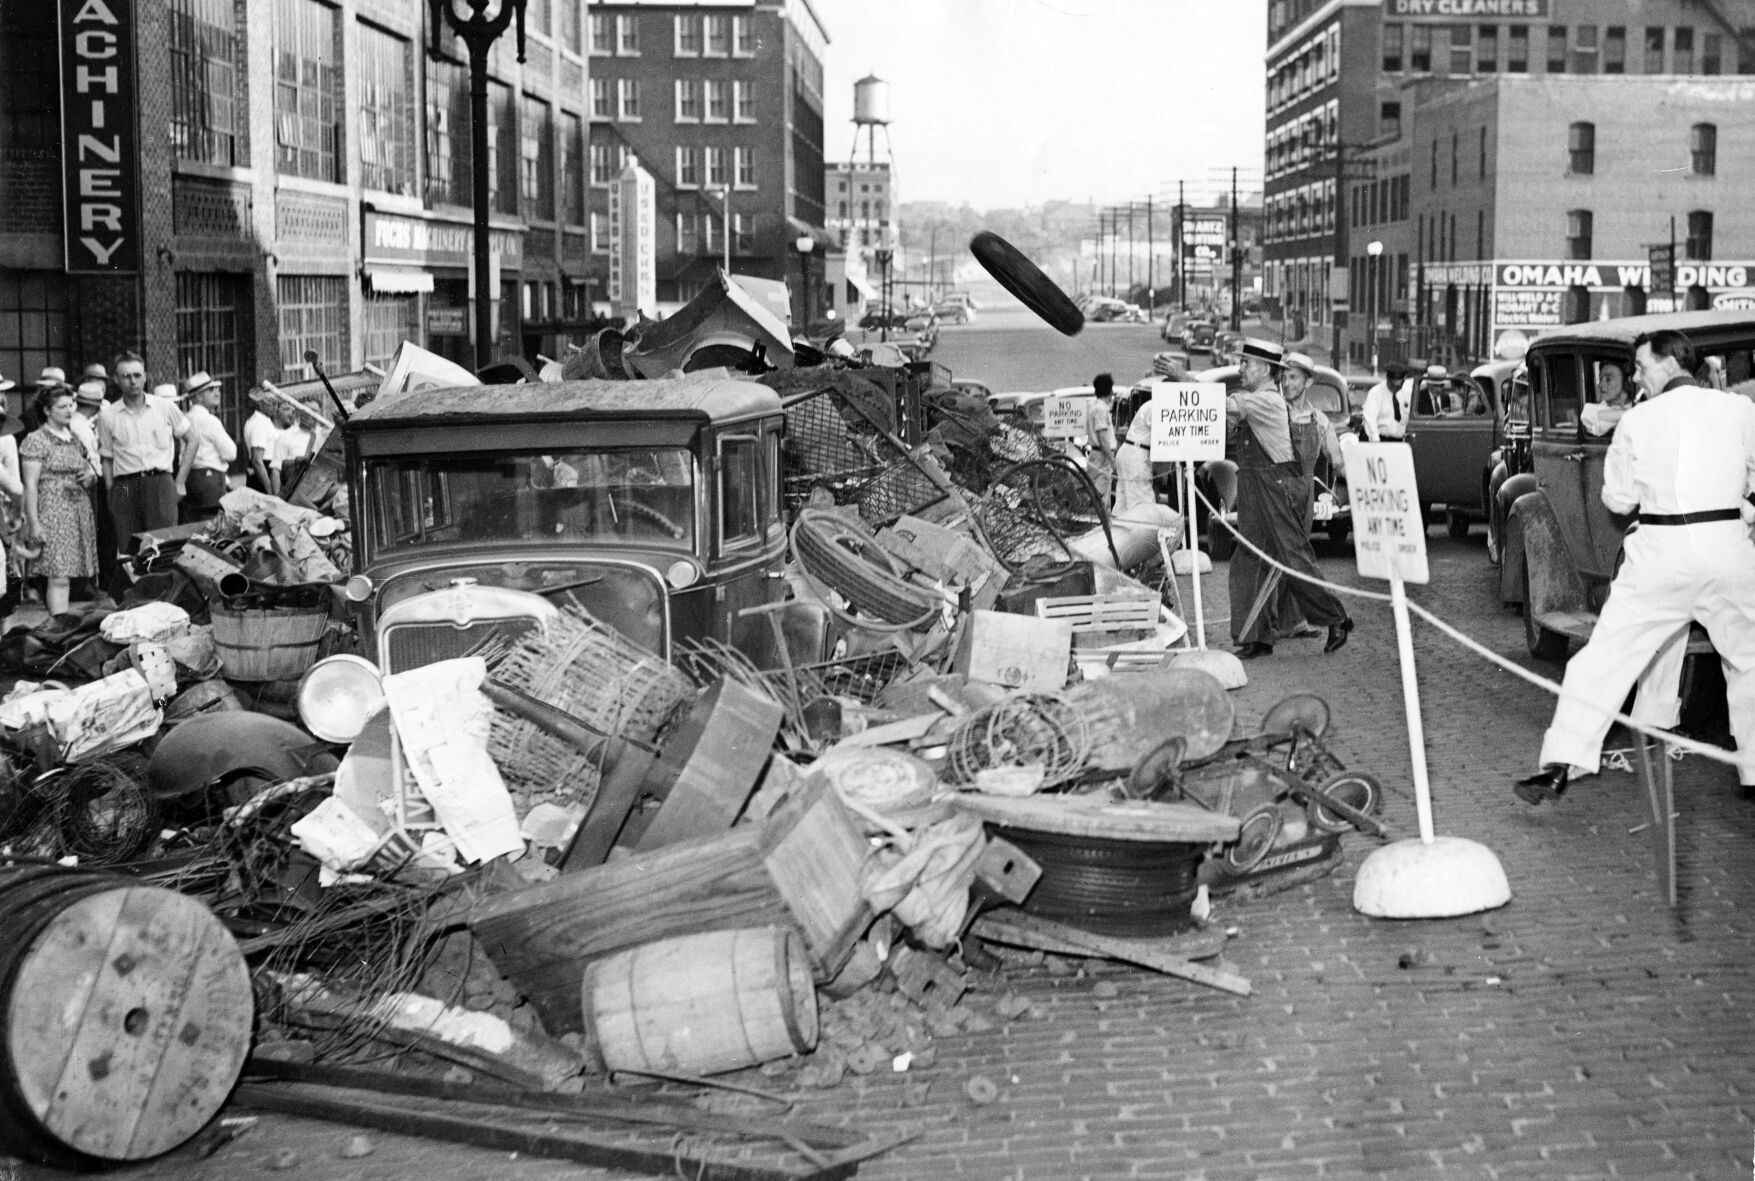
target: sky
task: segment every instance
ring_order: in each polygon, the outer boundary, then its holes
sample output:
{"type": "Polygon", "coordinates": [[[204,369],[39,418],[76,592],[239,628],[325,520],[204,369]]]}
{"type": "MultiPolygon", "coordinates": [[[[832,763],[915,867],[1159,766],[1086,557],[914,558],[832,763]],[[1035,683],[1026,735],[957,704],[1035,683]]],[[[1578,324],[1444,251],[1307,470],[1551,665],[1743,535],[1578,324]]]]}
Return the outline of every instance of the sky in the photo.
{"type": "MultiPolygon", "coordinates": [[[[902,201],[943,200],[981,210],[1035,206],[1057,199],[1109,203],[1174,193],[1178,179],[1187,182],[1190,201],[1229,186],[1229,167],[1239,166],[1246,188],[1260,188],[1267,0],[810,0],[832,38],[827,52],[825,152],[831,161],[847,159],[854,152],[853,85],[871,73],[889,83],[889,142],[902,201]]],[[[883,159],[885,131],[878,129],[878,158],[883,159]]],[[[866,158],[867,142],[860,136],[857,156],[866,158]]]]}

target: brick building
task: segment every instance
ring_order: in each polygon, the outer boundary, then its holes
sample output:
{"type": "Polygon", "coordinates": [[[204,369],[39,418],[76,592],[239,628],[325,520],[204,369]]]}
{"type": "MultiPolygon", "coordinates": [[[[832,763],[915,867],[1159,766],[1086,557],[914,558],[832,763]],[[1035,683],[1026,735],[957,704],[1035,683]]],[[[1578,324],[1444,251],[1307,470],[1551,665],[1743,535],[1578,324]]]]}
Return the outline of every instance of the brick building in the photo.
{"type": "Polygon", "coordinates": [[[1628,267],[1646,267],[1649,247],[1667,239],[1670,216],[1677,217],[1677,261],[1719,265],[1683,271],[1675,302],[1698,307],[1739,298],[1749,270],[1735,260],[1755,257],[1755,233],[1732,195],[1748,187],[1747,156],[1731,148],[1745,143],[1747,122],[1732,115],[1755,95],[1755,15],[1723,0],[1478,0],[1465,8],[1400,0],[1276,0],[1269,15],[1266,246],[1268,291],[1307,315],[1312,335],[1325,331],[1353,364],[1369,360],[1374,320],[1381,356],[1412,350],[1459,363],[1491,354],[1505,333],[1671,304],[1628,267]],[[1549,264],[1593,263],[1592,274],[1549,264]],[[1333,216],[1336,191],[1345,216],[1333,216]]]}
{"type": "MultiPolygon", "coordinates": [[[[64,1],[0,5],[0,372],[31,375],[46,362],[73,368],[133,347],[145,355],[152,381],[172,380],[204,368],[227,382],[227,417],[239,424],[244,390],[256,381],[307,378],[306,349],[335,371],[385,361],[404,338],[469,364],[472,207],[467,53],[446,32],[439,41],[447,60],[432,61],[425,0],[142,0],[113,6],[64,1]],[[109,132],[124,111],[136,142],[109,176],[83,169],[117,147],[102,132],[62,145],[63,91],[70,125],[94,117],[86,99],[101,93],[109,132]],[[105,225],[121,226],[134,266],[68,273],[89,221],[105,225]],[[80,200],[88,185],[116,196],[97,206],[80,200]]],[[[585,194],[586,58],[582,7],[562,0],[528,0],[527,62],[519,64],[511,30],[495,46],[490,65],[492,216],[498,355],[556,353],[569,323],[585,316],[590,247],[585,194]]]]}
{"type": "Polygon", "coordinates": [[[699,292],[727,258],[733,272],[790,283],[794,318],[812,319],[830,304],[824,287],[829,256],[841,243],[825,229],[823,63],[829,37],[808,0],[608,0],[587,6],[590,62],[590,224],[594,251],[588,273],[595,294],[608,292],[609,184],[632,156],[654,180],[656,203],[656,296],[660,306],[682,304],[699,292]]]}

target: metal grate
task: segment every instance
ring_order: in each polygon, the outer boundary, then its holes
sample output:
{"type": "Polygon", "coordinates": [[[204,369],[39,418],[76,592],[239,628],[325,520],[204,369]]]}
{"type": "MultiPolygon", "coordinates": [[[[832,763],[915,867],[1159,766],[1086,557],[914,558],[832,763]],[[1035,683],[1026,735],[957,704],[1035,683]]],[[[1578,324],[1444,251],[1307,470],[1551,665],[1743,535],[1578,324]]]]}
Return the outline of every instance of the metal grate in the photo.
{"type": "Polygon", "coordinates": [[[397,673],[439,662],[475,654],[491,643],[496,647],[514,644],[529,632],[540,628],[541,621],[528,615],[477,619],[462,627],[448,622],[421,622],[394,626],[380,633],[379,641],[386,673],[397,673]]]}

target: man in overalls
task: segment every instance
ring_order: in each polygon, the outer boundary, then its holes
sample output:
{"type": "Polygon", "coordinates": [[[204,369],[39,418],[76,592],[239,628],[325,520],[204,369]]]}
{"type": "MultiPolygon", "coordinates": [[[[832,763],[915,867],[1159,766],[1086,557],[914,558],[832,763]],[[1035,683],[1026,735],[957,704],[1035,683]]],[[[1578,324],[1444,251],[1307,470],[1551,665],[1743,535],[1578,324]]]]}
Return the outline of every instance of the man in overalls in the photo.
{"type": "MultiPolygon", "coordinates": [[[[1273,379],[1286,363],[1282,346],[1250,338],[1241,344],[1241,390],[1227,397],[1227,427],[1236,442],[1238,532],[1242,539],[1291,571],[1310,578],[1319,578],[1307,522],[1316,454],[1324,444],[1320,413],[1310,406],[1311,416],[1299,423],[1273,379]]],[[[1310,624],[1327,627],[1326,654],[1345,646],[1354,625],[1338,598],[1324,588],[1299,577],[1281,576],[1244,544],[1231,557],[1229,582],[1233,636],[1240,660],[1272,654],[1275,629],[1273,601],[1282,577],[1291,600],[1310,624]]]]}

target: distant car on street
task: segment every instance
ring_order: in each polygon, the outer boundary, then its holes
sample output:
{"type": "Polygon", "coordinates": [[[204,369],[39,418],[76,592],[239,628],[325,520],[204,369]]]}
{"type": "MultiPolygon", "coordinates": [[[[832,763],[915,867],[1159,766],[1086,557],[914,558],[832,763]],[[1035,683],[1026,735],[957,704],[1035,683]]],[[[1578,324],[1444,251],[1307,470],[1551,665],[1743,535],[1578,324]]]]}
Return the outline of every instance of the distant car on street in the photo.
{"type": "Polygon", "coordinates": [[[972,308],[960,302],[942,301],[932,306],[932,311],[942,323],[953,324],[968,324],[976,318],[972,308]]]}

